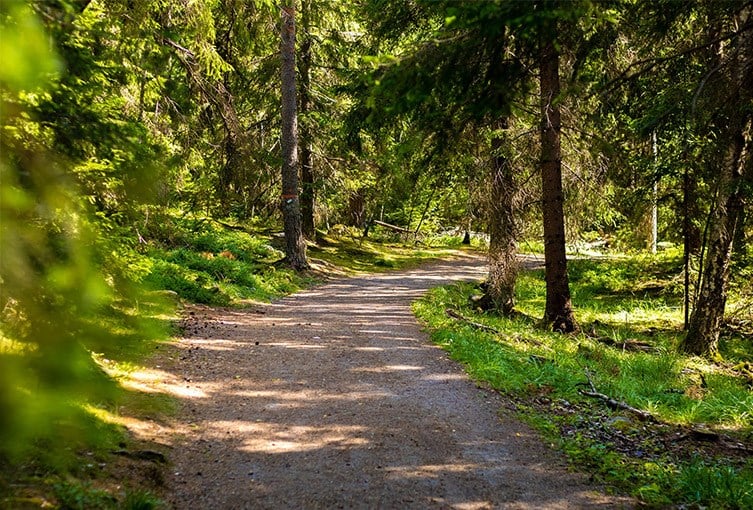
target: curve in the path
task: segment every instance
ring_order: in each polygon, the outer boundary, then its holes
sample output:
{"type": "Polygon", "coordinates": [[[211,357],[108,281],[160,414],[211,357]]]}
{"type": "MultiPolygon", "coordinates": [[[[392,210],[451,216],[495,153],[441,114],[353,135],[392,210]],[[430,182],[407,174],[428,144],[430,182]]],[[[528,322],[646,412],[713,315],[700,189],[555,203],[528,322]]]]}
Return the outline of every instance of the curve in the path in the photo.
{"type": "Polygon", "coordinates": [[[557,454],[547,448],[529,429],[499,411],[504,404],[498,396],[479,389],[442,350],[430,344],[411,312],[411,302],[429,288],[456,280],[484,278],[486,267],[482,260],[469,257],[431,264],[420,269],[333,281],[266,306],[263,311],[205,310],[195,320],[201,323],[179,343],[184,359],[177,366],[189,389],[172,451],[173,469],[167,481],[175,508],[249,509],[254,508],[608,508],[625,506],[623,502],[598,494],[582,477],[568,472],[557,454]]]}

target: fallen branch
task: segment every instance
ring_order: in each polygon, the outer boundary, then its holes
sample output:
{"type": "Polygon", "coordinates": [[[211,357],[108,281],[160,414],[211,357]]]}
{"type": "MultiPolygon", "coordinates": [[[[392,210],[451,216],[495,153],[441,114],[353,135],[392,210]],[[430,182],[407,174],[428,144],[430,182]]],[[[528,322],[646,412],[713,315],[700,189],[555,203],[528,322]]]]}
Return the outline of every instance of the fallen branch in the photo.
{"type": "Polygon", "coordinates": [[[641,420],[646,421],[657,422],[657,420],[651,413],[635,408],[624,402],[616,400],[597,391],[594,385],[587,369],[586,368],[585,374],[589,384],[591,391],[589,391],[578,389],[578,392],[583,395],[603,400],[609,408],[616,409],[626,410],[634,414],[641,420]]]}
{"type": "Polygon", "coordinates": [[[646,342],[633,339],[622,341],[618,341],[608,337],[590,337],[600,343],[622,350],[623,352],[627,351],[634,352],[657,352],[656,347],[646,342]]]}
{"type": "MultiPolygon", "coordinates": [[[[450,317],[461,321],[479,330],[494,334],[503,337],[502,332],[490,326],[473,321],[470,319],[451,309],[446,309],[446,314],[450,317]]],[[[516,335],[512,337],[507,337],[507,339],[531,344],[545,349],[551,351],[551,348],[545,345],[541,342],[533,338],[528,338],[516,335]]]]}
{"type": "Polygon", "coordinates": [[[380,226],[384,227],[397,232],[404,233],[413,233],[409,229],[401,227],[387,223],[377,220],[373,220],[373,223],[380,226]]]}
{"type": "Polygon", "coordinates": [[[477,329],[498,335],[502,333],[495,328],[479,323],[473,321],[463,316],[457,312],[451,309],[446,309],[446,313],[449,317],[460,320],[464,322],[477,329]]]}
{"type": "Polygon", "coordinates": [[[727,449],[749,453],[753,453],[753,449],[733,437],[709,429],[696,427],[687,428],[685,433],[680,433],[672,440],[675,442],[686,440],[701,442],[715,443],[727,449]]]}

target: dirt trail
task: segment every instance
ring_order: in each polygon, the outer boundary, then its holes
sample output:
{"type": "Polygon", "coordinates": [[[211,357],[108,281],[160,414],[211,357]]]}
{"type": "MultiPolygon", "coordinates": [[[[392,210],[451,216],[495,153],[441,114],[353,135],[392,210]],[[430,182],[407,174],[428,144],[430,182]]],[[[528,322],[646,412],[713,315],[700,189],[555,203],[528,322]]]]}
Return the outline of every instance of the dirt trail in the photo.
{"type": "Polygon", "coordinates": [[[168,445],[171,466],[167,481],[168,497],[175,509],[318,508],[459,508],[624,508],[628,502],[599,494],[582,476],[568,473],[560,456],[542,444],[537,435],[502,411],[504,403],[497,395],[478,389],[443,351],[430,343],[412,315],[410,303],[430,287],[461,279],[482,279],[486,273],[483,259],[465,257],[412,270],[358,278],[338,279],[266,306],[247,310],[193,309],[187,319],[185,336],[177,343],[178,356],[162,365],[164,391],[183,394],[182,408],[174,423],[158,427],[158,440],[168,445]]]}

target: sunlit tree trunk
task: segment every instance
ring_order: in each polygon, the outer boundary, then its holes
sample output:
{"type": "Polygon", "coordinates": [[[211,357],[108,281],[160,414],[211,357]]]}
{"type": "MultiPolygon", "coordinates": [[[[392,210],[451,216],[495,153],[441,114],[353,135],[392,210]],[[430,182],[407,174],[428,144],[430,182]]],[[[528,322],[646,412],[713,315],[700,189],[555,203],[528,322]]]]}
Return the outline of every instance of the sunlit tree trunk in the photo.
{"type": "Polygon", "coordinates": [[[294,269],[299,270],[307,268],[306,247],[302,232],[298,184],[298,151],[297,106],[295,55],[295,6],[282,6],[281,25],[281,87],[282,102],[281,115],[282,119],[281,144],[283,160],[282,167],[282,207],[286,245],[286,256],[288,264],[294,269]]]}
{"type": "Polygon", "coordinates": [[[487,294],[497,312],[503,315],[510,315],[514,312],[515,302],[515,286],[518,270],[515,216],[515,202],[517,190],[512,165],[506,153],[504,130],[508,130],[508,121],[505,117],[498,124],[498,131],[492,140],[491,179],[491,186],[489,214],[489,233],[490,237],[489,254],[489,270],[487,294]]]}
{"type": "Polygon", "coordinates": [[[300,105],[300,112],[304,119],[301,125],[300,134],[301,184],[301,203],[302,225],[303,234],[312,241],[315,237],[315,190],[313,160],[311,119],[307,117],[311,110],[311,71],[312,55],[311,50],[312,38],[310,33],[311,27],[311,0],[303,0],[301,9],[302,17],[303,36],[300,51],[299,71],[301,80],[299,101],[300,105]]]}
{"type": "MultiPolygon", "coordinates": [[[[735,233],[744,211],[746,194],[751,194],[749,189],[753,182],[753,113],[748,107],[753,101],[753,32],[749,30],[740,35],[734,49],[728,53],[729,80],[730,88],[728,94],[723,98],[728,110],[724,119],[727,124],[727,147],[718,176],[719,191],[713,213],[707,260],[705,267],[699,296],[690,319],[688,331],[680,346],[682,352],[715,357],[718,353],[718,342],[724,316],[729,276],[735,233]]],[[[753,17],[753,9],[748,5],[740,15],[739,26],[745,26],[753,17]]]]}
{"type": "Polygon", "coordinates": [[[546,305],[544,320],[553,330],[567,332],[575,331],[578,327],[573,312],[568,281],[564,223],[560,141],[561,121],[560,107],[557,103],[560,92],[559,63],[559,54],[552,39],[547,39],[542,45],[540,65],[541,121],[541,162],[543,222],[545,251],[546,305]]]}

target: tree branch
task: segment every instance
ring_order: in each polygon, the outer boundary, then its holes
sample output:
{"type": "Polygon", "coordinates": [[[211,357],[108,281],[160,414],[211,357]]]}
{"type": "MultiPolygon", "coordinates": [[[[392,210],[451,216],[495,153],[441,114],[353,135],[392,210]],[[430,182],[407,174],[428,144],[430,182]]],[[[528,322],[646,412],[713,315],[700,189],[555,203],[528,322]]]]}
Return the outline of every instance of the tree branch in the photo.
{"type": "Polygon", "coordinates": [[[603,400],[609,408],[616,409],[626,410],[634,414],[641,420],[646,421],[657,422],[657,420],[651,413],[635,408],[624,402],[613,399],[597,391],[590,376],[588,369],[584,370],[591,391],[589,391],[578,389],[578,392],[583,395],[603,400]]]}
{"type": "Polygon", "coordinates": [[[698,45],[694,46],[664,57],[653,57],[644,59],[634,62],[627,67],[615,78],[609,81],[603,88],[601,94],[606,94],[624,82],[637,77],[650,71],[657,66],[664,63],[705,49],[714,44],[735,38],[744,32],[753,29],[753,22],[744,24],[739,30],[733,32],[698,45]],[[634,68],[645,65],[646,66],[631,74],[630,73],[634,68]]]}
{"type": "Polygon", "coordinates": [[[463,316],[457,312],[451,309],[446,309],[446,313],[449,317],[460,320],[479,330],[499,335],[501,332],[495,328],[479,323],[475,322],[463,316]]]}

